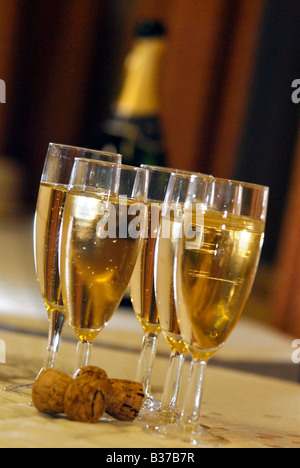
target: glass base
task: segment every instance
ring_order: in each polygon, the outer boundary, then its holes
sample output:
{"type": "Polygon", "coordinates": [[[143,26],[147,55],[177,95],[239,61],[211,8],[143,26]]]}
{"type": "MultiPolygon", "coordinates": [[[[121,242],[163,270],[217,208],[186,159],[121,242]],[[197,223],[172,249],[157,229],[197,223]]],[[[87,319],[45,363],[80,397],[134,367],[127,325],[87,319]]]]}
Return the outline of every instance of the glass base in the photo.
{"type": "Polygon", "coordinates": [[[159,409],[161,405],[160,401],[156,400],[152,395],[145,395],[141,408],[139,412],[139,416],[146,415],[153,411],[155,411],[159,409]]]}
{"type": "Polygon", "coordinates": [[[32,384],[16,385],[14,385],[3,388],[4,391],[18,394],[22,396],[32,396],[32,390],[34,383],[30,383],[32,384]]]}
{"type": "Polygon", "coordinates": [[[172,424],[168,424],[164,426],[149,427],[145,428],[146,431],[156,436],[163,438],[169,438],[176,439],[194,446],[206,448],[219,448],[230,445],[230,442],[224,438],[213,434],[211,429],[200,425],[196,426],[188,423],[179,422],[172,424]]]}
{"type": "Polygon", "coordinates": [[[144,426],[150,429],[157,430],[161,427],[165,427],[166,425],[175,423],[179,421],[180,417],[180,413],[172,409],[166,409],[158,408],[158,409],[145,413],[139,414],[138,418],[140,423],[144,426]]]}

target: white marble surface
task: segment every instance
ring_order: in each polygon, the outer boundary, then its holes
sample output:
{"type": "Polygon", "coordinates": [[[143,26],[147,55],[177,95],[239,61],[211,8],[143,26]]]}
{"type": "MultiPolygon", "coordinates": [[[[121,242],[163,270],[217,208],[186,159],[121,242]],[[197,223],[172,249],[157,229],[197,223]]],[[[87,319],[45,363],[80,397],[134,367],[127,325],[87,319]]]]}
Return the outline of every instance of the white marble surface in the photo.
{"type": "MultiPolygon", "coordinates": [[[[231,447],[300,447],[300,442],[300,384],[224,368],[217,365],[209,365],[203,403],[203,421],[229,440],[231,447]]],[[[32,218],[22,217],[16,220],[6,221],[0,219],[0,339],[6,343],[6,364],[0,364],[0,388],[13,384],[31,382],[41,366],[47,341],[47,318],[35,278],[32,243],[32,218]]],[[[0,447],[144,447],[169,448],[190,447],[175,440],[159,439],[145,433],[141,427],[135,424],[102,421],[95,425],[85,425],[69,421],[64,418],[52,418],[39,413],[29,404],[30,399],[0,390],[0,447]]],[[[132,310],[120,308],[107,327],[96,340],[93,355],[93,363],[105,369],[110,377],[134,379],[142,338],[142,330],[132,310]]],[[[244,318],[239,323],[225,346],[217,355],[218,363],[247,362],[291,365],[292,338],[276,331],[266,325],[244,318]]],[[[168,364],[169,348],[162,335],[158,341],[157,357],[154,365],[152,386],[156,396],[160,397],[168,364]]],[[[60,369],[72,375],[76,342],[72,329],[67,324],[63,334],[57,365],[60,369]]]]}
{"type": "MultiPolygon", "coordinates": [[[[36,330],[45,331],[44,325],[28,321],[28,334],[25,328],[21,334],[12,330],[0,332],[7,345],[7,364],[0,364],[0,447],[34,447],[133,448],[189,448],[189,445],[174,439],[161,439],[148,434],[138,424],[113,421],[108,422],[102,421],[91,425],[69,421],[63,417],[55,418],[40,413],[30,405],[31,398],[3,391],[3,387],[9,384],[29,383],[39,368],[45,348],[45,336],[39,336],[36,330]]],[[[229,443],[226,447],[241,448],[300,447],[300,388],[298,384],[208,365],[203,401],[201,421],[211,428],[217,434],[227,439],[229,443]]],[[[140,337],[133,332],[123,333],[107,328],[94,347],[92,363],[105,369],[109,377],[134,379],[138,356],[140,337]]],[[[58,369],[70,374],[73,366],[75,346],[75,340],[67,339],[62,342],[57,365],[58,369]]],[[[161,395],[168,362],[166,357],[158,356],[155,365],[155,371],[153,375],[153,392],[158,399],[161,395]]]]}

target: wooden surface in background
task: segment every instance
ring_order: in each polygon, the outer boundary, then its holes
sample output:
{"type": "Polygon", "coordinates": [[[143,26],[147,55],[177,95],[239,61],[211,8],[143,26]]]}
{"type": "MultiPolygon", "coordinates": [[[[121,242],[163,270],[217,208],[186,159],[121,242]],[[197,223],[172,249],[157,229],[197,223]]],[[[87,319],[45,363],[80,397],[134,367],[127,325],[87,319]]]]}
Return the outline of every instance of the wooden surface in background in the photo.
{"type": "Polygon", "coordinates": [[[271,297],[269,311],[269,319],[272,324],[278,328],[298,338],[300,337],[300,187],[299,183],[300,177],[300,132],[299,130],[298,140],[295,152],[295,157],[294,164],[283,224],[278,250],[278,256],[275,268],[274,286],[271,292],[271,297]]]}
{"type": "Polygon", "coordinates": [[[246,111],[258,42],[259,30],[264,10],[265,0],[254,0],[250,2],[243,0],[215,0],[211,2],[195,0],[167,0],[162,8],[159,0],[150,0],[147,4],[141,0],[138,4],[139,15],[153,15],[164,20],[168,30],[168,47],[164,70],[162,95],[163,107],[162,111],[169,166],[211,173],[221,177],[232,177],[234,173],[239,143],[246,111]]]}
{"type": "Polygon", "coordinates": [[[10,85],[13,79],[14,79],[13,74],[14,56],[16,43],[16,36],[15,34],[19,19],[19,10],[18,10],[20,3],[18,0],[12,1],[5,1],[1,3],[0,8],[0,79],[4,80],[6,85],[6,104],[0,104],[0,153],[4,153],[4,146],[6,127],[10,109],[11,89],[10,85]]]}
{"type": "Polygon", "coordinates": [[[207,113],[208,109],[215,104],[210,99],[215,79],[213,75],[219,42],[219,36],[222,25],[222,19],[227,3],[221,0],[217,0],[213,2],[207,2],[192,0],[187,8],[186,2],[180,0],[175,2],[169,22],[170,33],[169,40],[169,48],[165,65],[165,74],[163,86],[163,112],[166,142],[170,166],[188,170],[203,170],[205,160],[210,156],[201,154],[201,143],[206,137],[205,132],[207,113]]]}
{"type": "MultiPolygon", "coordinates": [[[[245,1],[240,2],[235,21],[235,27],[232,32],[231,43],[228,48],[228,58],[226,67],[224,73],[220,70],[219,82],[224,84],[220,92],[221,96],[220,101],[220,106],[216,109],[214,121],[211,126],[214,128],[214,139],[212,143],[211,156],[212,160],[210,169],[212,174],[218,177],[231,178],[235,172],[240,140],[247,108],[251,86],[258,44],[259,32],[264,10],[264,1],[259,0],[245,1]]],[[[231,28],[230,17],[227,21],[227,28],[231,28]]],[[[205,149],[209,154],[209,147],[205,149]]]]}

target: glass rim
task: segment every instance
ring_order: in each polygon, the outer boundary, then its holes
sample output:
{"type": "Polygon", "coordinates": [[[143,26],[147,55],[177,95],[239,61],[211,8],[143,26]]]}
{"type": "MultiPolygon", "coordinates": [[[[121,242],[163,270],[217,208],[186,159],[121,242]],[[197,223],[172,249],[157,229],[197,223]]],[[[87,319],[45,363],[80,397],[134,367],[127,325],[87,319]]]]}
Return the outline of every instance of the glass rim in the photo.
{"type": "Polygon", "coordinates": [[[185,170],[183,169],[179,169],[161,166],[150,165],[146,164],[141,164],[140,167],[149,170],[160,171],[169,173],[173,175],[183,176],[186,174],[190,177],[194,175],[200,177],[200,176],[204,178],[204,180],[210,180],[213,176],[199,172],[185,170]]]}
{"type": "Polygon", "coordinates": [[[113,156],[123,156],[119,153],[116,153],[104,150],[98,150],[90,148],[82,147],[71,145],[62,144],[51,142],[50,142],[48,146],[48,148],[54,148],[52,147],[63,149],[70,149],[83,151],[87,152],[91,152],[97,154],[101,154],[113,156]]]}
{"type": "MultiPolygon", "coordinates": [[[[79,157],[75,157],[74,160],[74,165],[76,161],[88,163],[91,164],[96,163],[97,165],[101,165],[109,167],[114,167],[119,168],[125,170],[129,170],[137,172],[147,173],[147,170],[142,168],[138,166],[132,166],[121,163],[108,161],[104,161],[95,159],[91,159],[79,157]]],[[[109,153],[112,154],[116,154],[114,153],[109,153]]]]}
{"type": "MultiPolygon", "coordinates": [[[[241,181],[232,179],[220,178],[213,176],[211,176],[211,182],[219,182],[223,184],[224,185],[230,185],[238,187],[239,186],[253,189],[262,191],[263,192],[268,192],[270,191],[270,187],[254,183],[241,181]]],[[[196,174],[191,177],[191,179],[200,178],[197,174],[196,174]]]]}

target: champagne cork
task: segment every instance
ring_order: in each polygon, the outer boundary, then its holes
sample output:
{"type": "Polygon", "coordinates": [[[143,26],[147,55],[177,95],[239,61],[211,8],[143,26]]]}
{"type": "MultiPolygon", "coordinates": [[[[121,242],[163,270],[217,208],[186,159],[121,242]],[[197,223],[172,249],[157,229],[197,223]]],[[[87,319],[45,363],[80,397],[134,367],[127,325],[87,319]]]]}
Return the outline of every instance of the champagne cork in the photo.
{"type": "Polygon", "coordinates": [[[141,408],[144,396],[143,386],[138,382],[120,379],[109,379],[108,384],[108,394],[106,412],[117,419],[125,421],[133,421],[137,416],[141,408]]]}
{"type": "Polygon", "coordinates": [[[78,373],[76,377],[69,386],[65,394],[64,405],[64,412],[69,419],[76,421],[94,423],[99,421],[105,411],[107,398],[108,386],[108,379],[105,372],[98,368],[83,368],[78,373]]]}
{"type": "Polygon", "coordinates": [[[81,368],[77,371],[77,372],[74,378],[78,378],[84,375],[88,375],[91,378],[96,378],[102,380],[102,379],[106,381],[108,379],[107,374],[104,370],[98,367],[94,366],[86,366],[81,368]]]}
{"type": "Polygon", "coordinates": [[[75,421],[94,423],[99,421],[105,411],[110,415],[119,420],[128,421],[133,421],[137,416],[141,408],[144,396],[143,388],[140,383],[128,380],[116,379],[109,379],[106,373],[103,369],[92,366],[87,366],[80,369],[77,373],[74,379],[61,372],[52,369],[43,371],[37,379],[33,387],[32,396],[33,402],[35,406],[39,411],[52,414],[65,413],[68,419],[75,421]]]}
{"type": "Polygon", "coordinates": [[[41,372],[34,384],[32,392],[32,399],[35,407],[42,412],[55,414],[64,413],[64,400],[66,391],[68,387],[72,382],[72,378],[61,372],[51,369],[41,372]]]}

